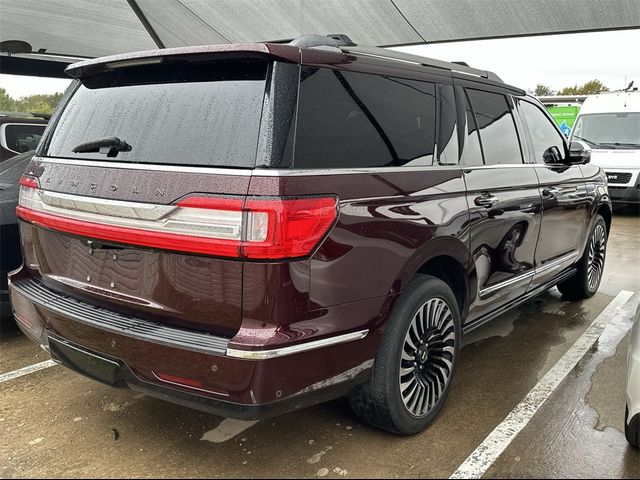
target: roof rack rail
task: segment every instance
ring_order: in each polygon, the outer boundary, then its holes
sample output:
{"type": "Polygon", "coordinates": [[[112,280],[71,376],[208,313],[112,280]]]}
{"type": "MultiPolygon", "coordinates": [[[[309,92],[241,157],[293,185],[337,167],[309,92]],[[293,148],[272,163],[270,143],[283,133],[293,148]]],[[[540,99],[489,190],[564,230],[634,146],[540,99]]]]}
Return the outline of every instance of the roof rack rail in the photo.
{"type": "Polygon", "coordinates": [[[354,46],[356,45],[346,34],[330,34],[326,35],[312,34],[306,34],[295,38],[289,42],[289,44],[301,48],[323,47],[321,46],[330,47],[354,46]]]}
{"type": "Polygon", "coordinates": [[[440,68],[461,73],[472,75],[494,81],[504,83],[502,79],[496,74],[490,71],[477,69],[469,66],[466,62],[460,61],[449,62],[397,51],[379,47],[360,46],[356,44],[345,34],[330,34],[326,35],[312,34],[307,34],[298,37],[290,41],[289,44],[301,48],[326,47],[334,47],[338,48],[345,53],[354,53],[380,57],[388,59],[413,63],[425,66],[440,68]]]}
{"type": "Polygon", "coordinates": [[[449,62],[397,51],[379,47],[356,46],[351,46],[341,47],[342,51],[348,53],[356,53],[375,56],[427,66],[434,67],[476,76],[503,83],[502,79],[495,73],[470,67],[462,62],[449,62]]]}

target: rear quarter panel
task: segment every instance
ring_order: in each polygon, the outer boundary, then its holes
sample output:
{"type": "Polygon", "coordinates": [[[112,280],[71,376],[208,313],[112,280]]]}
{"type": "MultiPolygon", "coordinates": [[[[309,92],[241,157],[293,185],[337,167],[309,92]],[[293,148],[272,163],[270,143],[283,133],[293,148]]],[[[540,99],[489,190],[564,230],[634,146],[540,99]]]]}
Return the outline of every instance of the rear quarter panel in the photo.
{"type": "Polygon", "coordinates": [[[331,194],[339,197],[339,216],[336,224],[314,255],[306,262],[309,273],[308,295],[309,309],[313,310],[364,300],[396,295],[426,261],[438,255],[449,255],[466,267],[468,260],[468,213],[463,175],[460,168],[431,167],[423,169],[394,169],[332,175],[328,174],[296,175],[279,177],[253,176],[249,191],[249,195],[279,195],[290,196],[331,194]]]}

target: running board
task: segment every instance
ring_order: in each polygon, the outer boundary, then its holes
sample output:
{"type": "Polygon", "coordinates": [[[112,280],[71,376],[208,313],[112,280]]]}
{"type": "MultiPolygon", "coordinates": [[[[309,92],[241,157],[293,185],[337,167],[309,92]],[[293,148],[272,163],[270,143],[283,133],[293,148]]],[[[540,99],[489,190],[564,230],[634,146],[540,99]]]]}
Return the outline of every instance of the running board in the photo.
{"type": "Polygon", "coordinates": [[[522,296],[498,308],[466,325],[462,327],[463,334],[467,334],[472,331],[493,319],[514,308],[549,289],[572,276],[577,272],[576,268],[571,268],[553,278],[550,282],[538,287],[522,296]]]}

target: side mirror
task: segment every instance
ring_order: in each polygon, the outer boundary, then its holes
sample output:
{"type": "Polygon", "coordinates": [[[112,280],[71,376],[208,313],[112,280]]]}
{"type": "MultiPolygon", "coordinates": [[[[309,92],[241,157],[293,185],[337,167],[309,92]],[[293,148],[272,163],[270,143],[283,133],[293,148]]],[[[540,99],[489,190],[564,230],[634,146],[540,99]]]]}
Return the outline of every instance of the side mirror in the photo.
{"type": "Polygon", "coordinates": [[[556,164],[563,163],[562,156],[560,150],[557,146],[551,146],[543,152],[543,160],[545,164],[556,164]]]}
{"type": "Polygon", "coordinates": [[[569,146],[569,155],[567,161],[567,163],[574,165],[577,164],[586,164],[590,162],[591,156],[591,148],[585,143],[581,141],[572,141],[569,146]]]}

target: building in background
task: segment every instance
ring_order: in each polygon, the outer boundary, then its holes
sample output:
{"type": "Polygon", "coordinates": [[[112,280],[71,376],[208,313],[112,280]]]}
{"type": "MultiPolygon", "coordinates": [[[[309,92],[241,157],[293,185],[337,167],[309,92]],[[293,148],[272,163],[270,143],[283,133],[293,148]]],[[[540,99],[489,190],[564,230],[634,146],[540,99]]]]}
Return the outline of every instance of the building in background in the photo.
{"type": "Polygon", "coordinates": [[[586,95],[580,95],[576,96],[555,96],[537,97],[549,111],[565,136],[569,137],[571,133],[581,107],[587,97],[586,95]]]}

